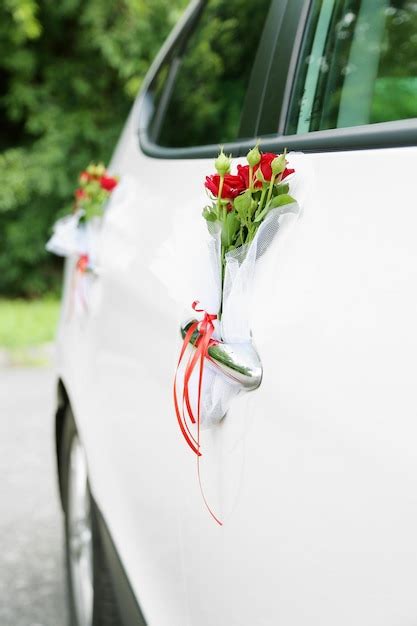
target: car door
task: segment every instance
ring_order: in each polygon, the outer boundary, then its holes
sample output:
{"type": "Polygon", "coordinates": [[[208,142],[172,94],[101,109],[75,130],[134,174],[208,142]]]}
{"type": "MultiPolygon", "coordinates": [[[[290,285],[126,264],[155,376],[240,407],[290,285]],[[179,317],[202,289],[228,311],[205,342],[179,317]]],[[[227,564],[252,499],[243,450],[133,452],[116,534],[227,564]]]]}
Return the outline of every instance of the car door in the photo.
{"type": "MultiPolygon", "coordinates": [[[[217,109],[205,110],[219,85],[196,80],[193,90],[186,78],[213,73],[217,60],[203,55],[209,31],[200,41],[192,20],[210,30],[228,25],[221,38],[229,46],[227,58],[233,60],[229,16],[216,5],[218,22],[197,2],[163,51],[131,116],[111,165],[125,180],[106,215],[102,240],[102,269],[95,310],[89,321],[93,370],[90,413],[100,434],[85,434],[93,488],[148,622],[155,625],[242,626],[250,625],[411,624],[417,615],[414,587],[417,565],[415,481],[417,477],[414,379],[417,257],[415,251],[415,201],[416,113],[407,96],[414,88],[413,44],[395,54],[397,38],[407,40],[416,18],[414,3],[383,0],[295,2],[273,2],[258,50],[237,61],[242,72],[252,58],[245,84],[228,91],[217,109]],[[195,460],[180,438],[172,407],[172,379],[180,345],[179,326],[190,303],[178,300],[178,266],[170,255],[184,229],[190,242],[190,263],[199,263],[195,243],[203,237],[204,176],[212,171],[213,144],[223,142],[226,150],[242,157],[259,134],[263,149],[304,151],[295,156],[302,212],[264,258],[255,286],[252,331],[265,370],[261,388],[238,398],[220,426],[205,432],[204,485],[210,501],[222,514],[224,525],[219,528],[206,512],[198,485],[195,460]],[[228,112],[239,101],[240,133],[228,112]],[[392,91],[403,94],[396,107],[389,105],[392,91]],[[203,52],[197,59],[186,52],[201,47],[203,52]]],[[[251,29],[239,42],[253,42],[251,29]]],[[[244,16],[252,24],[259,11],[244,16]]]]}
{"type": "Polygon", "coordinates": [[[258,616],[252,623],[297,625],[410,624],[416,620],[417,605],[413,587],[417,569],[417,543],[413,530],[417,520],[415,440],[416,436],[414,380],[417,254],[414,239],[416,226],[414,165],[417,159],[416,6],[413,2],[324,0],[307,3],[284,91],[284,106],[273,104],[280,89],[278,63],[273,63],[258,132],[271,137],[269,146],[304,151],[313,173],[313,183],[300,220],[292,232],[289,246],[265,281],[270,287],[260,293],[259,302],[269,302],[252,325],[266,370],[262,387],[253,398],[252,430],[247,437],[247,475],[253,482],[251,506],[257,519],[242,554],[264,574],[245,577],[249,588],[256,584],[258,616]],[[271,136],[278,131],[278,142],[271,136]]]}
{"type": "MultiPolygon", "coordinates": [[[[182,301],[170,288],[169,279],[176,259],[165,255],[184,227],[187,241],[194,242],[188,263],[198,262],[194,255],[206,235],[201,213],[206,201],[204,179],[213,169],[213,158],[221,142],[238,145],[242,136],[253,137],[261,102],[252,99],[249,85],[262,87],[266,80],[277,18],[282,18],[283,8],[271,7],[272,17],[268,20],[270,0],[259,1],[256,12],[242,0],[214,2],[194,2],[161,53],[130,116],[110,165],[112,172],[122,177],[104,217],[99,252],[99,273],[92,293],[89,314],[83,321],[86,356],[91,364],[90,372],[83,371],[79,385],[86,390],[77,409],[83,442],[87,452],[92,491],[115,543],[148,624],[179,626],[189,623],[212,624],[224,608],[219,586],[223,577],[219,561],[223,540],[209,518],[199,491],[195,460],[184,447],[175,417],[172,395],[173,376],[180,347],[180,324],[190,309],[192,293],[182,301]],[[215,591],[216,600],[209,612],[197,599],[206,584],[206,594],[215,591]],[[195,589],[194,571],[198,564],[208,569],[195,589]],[[227,81],[228,89],[219,100],[220,81],[227,81]],[[213,546],[212,558],[204,565],[204,553],[213,546]]],[[[232,432],[230,443],[214,442],[204,471],[207,490],[213,490],[216,500],[223,490],[223,479],[215,462],[224,447],[239,441],[242,421],[237,432],[232,432]]],[[[236,499],[236,480],[241,474],[241,452],[230,485],[232,501],[236,499]]],[[[175,270],[179,289],[180,267],[175,270]]]]}

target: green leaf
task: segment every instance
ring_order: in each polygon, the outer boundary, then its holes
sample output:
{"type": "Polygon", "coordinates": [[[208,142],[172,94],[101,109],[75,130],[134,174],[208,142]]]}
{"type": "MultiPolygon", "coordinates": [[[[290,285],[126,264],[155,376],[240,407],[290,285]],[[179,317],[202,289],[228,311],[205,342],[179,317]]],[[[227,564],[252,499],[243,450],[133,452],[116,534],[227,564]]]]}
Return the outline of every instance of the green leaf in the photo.
{"type": "Polygon", "coordinates": [[[234,199],[234,207],[240,216],[244,217],[248,215],[251,208],[252,199],[251,192],[248,190],[242,194],[238,196],[234,199]]]}
{"type": "Polygon", "coordinates": [[[262,221],[265,218],[271,207],[269,202],[269,204],[266,206],[265,206],[263,210],[255,217],[254,222],[254,223],[258,223],[262,221]]]}
{"type": "Polygon", "coordinates": [[[235,212],[227,213],[225,222],[223,224],[222,232],[221,234],[222,244],[225,248],[229,248],[232,244],[240,228],[240,221],[235,212]]]}
{"type": "Polygon", "coordinates": [[[289,204],[295,203],[296,201],[294,198],[286,193],[282,194],[274,197],[269,204],[269,209],[275,208],[289,204]]]}
{"type": "Polygon", "coordinates": [[[211,211],[208,207],[205,207],[202,214],[205,219],[210,222],[214,222],[217,220],[217,216],[215,212],[211,211]]]}
{"type": "Polygon", "coordinates": [[[269,211],[275,208],[289,204],[295,203],[297,201],[293,197],[287,194],[282,194],[274,197],[264,208],[259,215],[254,218],[254,223],[259,223],[265,218],[269,211]]]}
{"type": "Polygon", "coordinates": [[[289,184],[283,183],[276,187],[276,195],[288,194],[289,188],[289,184]]]}

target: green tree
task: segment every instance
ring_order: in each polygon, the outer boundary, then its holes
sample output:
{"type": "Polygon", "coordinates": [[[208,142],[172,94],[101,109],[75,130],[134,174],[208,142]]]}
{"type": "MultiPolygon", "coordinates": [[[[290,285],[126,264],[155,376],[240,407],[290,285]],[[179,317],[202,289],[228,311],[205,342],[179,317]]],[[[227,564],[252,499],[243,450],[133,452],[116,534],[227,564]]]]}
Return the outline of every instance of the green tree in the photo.
{"type": "Polygon", "coordinates": [[[44,245],[56,218],[70,208],[78,174],[91,160],[107,162],[128,112],[151,61],[185,5],[187,0],[88,0],[4,0],[0,7],[0,294],[36,296],[58,287],[60,272],[60,261],[45,252],[44,245]]]}

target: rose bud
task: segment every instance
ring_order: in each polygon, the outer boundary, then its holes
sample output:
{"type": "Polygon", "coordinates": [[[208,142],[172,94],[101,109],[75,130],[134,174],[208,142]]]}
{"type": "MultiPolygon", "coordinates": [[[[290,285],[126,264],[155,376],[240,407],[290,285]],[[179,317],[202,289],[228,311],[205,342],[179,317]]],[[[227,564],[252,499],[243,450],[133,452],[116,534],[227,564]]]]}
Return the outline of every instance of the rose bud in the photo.
{"type": "Polygon", "coordinates": [[[96,168],[95,164],[91,163],[87,168],[87,170],[86,170],[90,177],[90,179],[95,177],[96,175],[96,168]]]}
{"type": "Polygon", "coordinates": [[[272,175],[276,176],[284,171],[286,166],[286,156],[287,155],[284,154],[277,156],[272,160],[271,165],[272,175]]]}
{"type": "Polygon", "coordinates": [[[87,183],[91,178],[90,174],[86,171],[84,171],[80,174],[79,178],[79,182],[82,183],[87,183]]]}
{"type": "Polygon", "coordinates": [[[261,159],[261,155],[257,145],[247,153],[247,161],[249,165],[249,166],[254,167],[260,163],[261,159]]]}
{"type": "Polygon", "coordinates": [[[223,149],[222,149],[219,155],[216,159],[215,162],[215,166],[216,170],[219,175],[224,176],[230,173],[231,162],[231,158],[226,156],[223,151],[223,149]]]}
{"type": "Polygon", "coordinates": [[[101,177],[105,176],[106,172],[106,171],[105,167],[103,163],[99,163],[96,167],[96,175],[97,177],[101,177]]]}

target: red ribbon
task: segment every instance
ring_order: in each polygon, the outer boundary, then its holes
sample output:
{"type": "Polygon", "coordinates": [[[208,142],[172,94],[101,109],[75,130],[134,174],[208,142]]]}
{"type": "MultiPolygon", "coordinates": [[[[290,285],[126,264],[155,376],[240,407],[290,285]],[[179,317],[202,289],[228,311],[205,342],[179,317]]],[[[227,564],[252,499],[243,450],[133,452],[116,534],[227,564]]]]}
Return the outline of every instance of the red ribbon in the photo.
{"type": "Polygon", "coordinates": [[[72,317],[74,312],[75,304],[75,295],[77,291],[81,301],[82,306],[86,312],[87,308],[87,304],[79,284],[80,277],[88,271],[89,263],[89,258],[88,254],[83,254],[79,256],[76,264],[72,282],[71,291],[71,297],[69,309],[69,316],[72,317]]]}
{"type": "Polygon", "coordinates": [[[89,263],[89,256],[86,254],[82,254],[84,255],[80,255],[76,265],[76,270],[82,273],[84,273],[87,271],[89,263]]]}
{"type": "Polygon", "coordinates": [[[181,350],[174,379],[174,405],[177,419],[184,438],[188,445],[197,457],[197,469],[200,488],[203,499],[210,514],[219,525],[223,524],[215,515],[211,509],[205,497],[201,482],[199,461],[201,456],[200,445],[201,401],[204,367],[205,358],[209,358],[208,351],[209,346],[213,344],[212,336],[215,330],[213,322],[217,319],[217,315],[209,313],[203,309],[198,308],[199,302],[195,301],[192,306],[195,312],[204,314],[203,319],[192,324],[186,333],[181,350]],[[194,344],[196,349],[189,359],[185,369],[182,393],[182,409],[180,410],[177,391],[177,380],[178,372],[188,346],[193,335],[198,330],[199,336],[194,344]],[[190,402],[189,387],[191,376],[199,363],[197,414],[196,418],[190,402]],[[193,436],[187,423],[187,414],[192,424],[197,424],[197,438],[193,436]]]}

